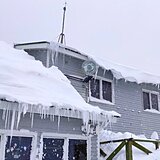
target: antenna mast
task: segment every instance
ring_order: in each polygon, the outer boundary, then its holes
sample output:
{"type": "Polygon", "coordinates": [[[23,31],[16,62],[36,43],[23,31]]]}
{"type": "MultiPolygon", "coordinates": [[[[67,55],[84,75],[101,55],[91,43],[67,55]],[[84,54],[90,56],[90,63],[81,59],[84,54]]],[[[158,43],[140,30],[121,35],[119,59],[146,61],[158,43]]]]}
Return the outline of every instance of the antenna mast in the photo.
{"type": "Polygon", "coordinates": [[[65,24],[65,20],[66,8],[67,3],[65,1],[65,6],[63,8],[63,18],[62,27],[62,31],[60,35],[59,34],[58,42],[62,44],[66,44],[65,39],[64,28],[65,24]]]}

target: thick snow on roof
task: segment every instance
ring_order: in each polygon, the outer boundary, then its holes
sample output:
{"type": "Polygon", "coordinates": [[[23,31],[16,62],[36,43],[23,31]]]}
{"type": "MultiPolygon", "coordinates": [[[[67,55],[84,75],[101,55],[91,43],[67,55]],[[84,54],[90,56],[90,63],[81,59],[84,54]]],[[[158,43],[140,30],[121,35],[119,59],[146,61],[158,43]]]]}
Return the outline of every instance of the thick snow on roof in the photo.
{"type": "Polygon", "coordinates": [[[98,65],[107,70],[110,70],[115,78],[118,79],[125,79],[126,81],[135,82],[139,84],[141,83],[145,83],[160,84],[160,76],[149,74],[151,73],[146,73],[142,71],[135,68],[131,68],[131,67],[124,66],[120,64],[115,63],[109,60],[107,60],[103,57],[104,58],[97,57],[99,56],[94,56],[90,55],[89,57],[95,61],[98,65]]]}
{"type": "MultiPolygon", "coordinates": [[[[105,55],[102,57],[99,56],[99,53],[89,54],[91,53],[83,53],[77,50],[67,46],[67,47],[60,44],[57,44],[53,42],[51,42],[52,46],[53,46],[57,49],[56,45],[58,45],[65,48],[69,48],[71,50],[75,52],[75,54],[80,54],[85,56],[94,61],[101,67],[106,70],[110,70],[113,74],[113,76],[117,79],[125,79],[126,81],[135,82],[139,84],[141,83],[145,83],[160,84],[160,77],[159,75],[155,75],[142,71],[138,69],[122,65],[111,61],[106,58],[105,55]]],[[[103,52],[105,53],[105,51],[103,52]]]]}
{"type": "MultiPolygon", "coordinates": [[[[87,53],[83,53],[79,51],[76,49],[58,43],[52,42],[42,42],[45,43],[50,44],[50,48],[51,48],[57,52],[60,51],[61,53],[62,49],[61,51],[62,47],[64,49],[63,51],[64,55],[66,50],[66,55],[68,51],[73,52],[73,54],[74,54],[79,57],[85,57],[82,59],[87,59],[87,58],[96,62],[98,65],[99,66],[106,70],[110,70],[113,74],[113,76],[117,79],[125,79],[126,81],[135,82],[139,84],[141,83],[145,83],[160,84],[160,76],[159,74],[155,75],[150,73],[148,73],[140,69],[126,66],[124,65],[113,62],[107,59],[107,56],[105,56],[105,50],[103,57],[100,57],[99,53],[93,53],[95,54],[87,53]]],[[[25,44],[26,45],[35,45],[35,46],[41,42],[36,42],[38,43],[33,43],[19,44],[15,47],[20,47],[18,46],[23,45],[19,48],[24,49],[25,44]]]]}
{"type": "Polygon", "coordinates": [[[119,116],[116,112],[109,112],[102,110],[98,107],[94,107],[86,103],[83,99],[70,83],[70,82],[57,67],[53,66],[50,68],[45,68],[40,61],[36,61],[33,57],[29,55],[25,52],[21,50],[17,50],[11,47],[4,42],[0,42],[0,99],[5,99],[9,101],[17,102],[22,103],[34,105],[41,105],[46,107],[53,106],[60,108],[70,109],[74,110],[83,111],[100,115],[103,113],[103,115],[108,116],[116,115],[119,116]]]}

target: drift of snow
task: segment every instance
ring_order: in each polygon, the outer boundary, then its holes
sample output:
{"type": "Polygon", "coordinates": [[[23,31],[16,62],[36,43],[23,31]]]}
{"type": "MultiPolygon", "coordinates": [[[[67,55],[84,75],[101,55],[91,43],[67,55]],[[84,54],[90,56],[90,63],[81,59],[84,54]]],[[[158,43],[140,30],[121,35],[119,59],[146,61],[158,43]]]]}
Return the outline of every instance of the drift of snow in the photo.
{"type": "Polygon", "coordinates": [[[156,139],[154,140],[159,139],[158,133],[155,131],[151,134],[151,139],[156,139]]]}
{"type": "MultiPolygon", "coordinates": [[[[133,148],[133,159],[136,160],[159,160],[160,158],[160,149],[156,150],[155,149],[155,145],[153,143],[139,142],[138,143],[142,145],[151,151],[152,151],[152,153],[148,155],[134,147],[133,148]]],[[[124,133],[118,132],[119,133],[110,132],[112,131],[102,130],[100,133],[100,140],[101,142],[105,141],[109,141],[123,139],[133,138],[138,139],[148,139],[143,135],[141,135],[137,136],[133,134],[128,132],[124,133]]],[[[116,143],[110,142],[112,143],[106,144],[101,145],[101,148],[104,152],[108,154],[108,157],[116,148],[121,143],[116,143]]],[[[113,160],[124,160],[126,159],[125,151],[124,147],[115,157],[113,160]]],[[[106,160],[106,157],[101,157],[101,160],[106,160]]]]}
{"type": "Polygon", "coordinates": [[[26,104],[42,106],[43,111],[41,112],[46,113],[47,108],[48,110],[51,106],[55,107],[59,109],[77,110],[81,112],[83,120],[87,123],[91,117],[98,117],[97,120],[101,117],[106,118],[112,120],[108,117],[116,116],[120,116],[119,114],[113,111],[109,112],[103,110],[98,107],[94,107],[86,103],[76,90],[74,88],[69,81],[57,67],[53,66],[50,68],[45,68],[40,61],[36,61],[33,57],[27,54],[26,52],[15,49],[3,42],[0,42],[0,99],[9,100],[7,101],[17,102],[25,105],[22,105],[24,115],[28,110],[28,106],[24,104],[26,104]]]}
{"type": "Polygon", "coordinates": [[[53,42],[51,42],[50,45],[53,46],[57,49],[56,45],[60,46],[62,48],[68,48],[76,53],[73,54],[79,54],[88,57],[88,59],[95,61],[97,64],[105,70],[110,70],[115,78],[118,79],[125,79],[126,81],[135,82],[139,84],[141,83],[145,83],[160,84],[160,76],[158,75],[153,75],[149,73],[143,72],[145,71],[138,70],[138,69],[125,66],[111,61],[107,59],[105,59],[105,56],[101,57],[100,58],[98,53],[94,55],[93,55],[89,53],[82,53],[77,50],[67,46],[68,47],[61,45],[63,44],[57,44],[53,42]]]}

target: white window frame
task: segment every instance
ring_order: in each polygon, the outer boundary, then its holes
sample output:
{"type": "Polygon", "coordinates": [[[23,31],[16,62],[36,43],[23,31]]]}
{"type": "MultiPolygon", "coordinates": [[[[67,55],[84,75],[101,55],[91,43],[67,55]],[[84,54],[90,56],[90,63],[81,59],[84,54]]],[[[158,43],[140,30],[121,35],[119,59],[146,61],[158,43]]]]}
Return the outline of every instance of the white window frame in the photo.
{"type": "Polygon", "coordinates": [[[105,78],[97,76],[95,79],[95,80],[99,80],[100,84],[100,98],[92,97],[91,94],[91,84],[90,83],[92,82],[89,82],[89,101],[98,102],[102,103],[106,103],[113,104],[114,106],[115,102],[115,99],[114,86],[113,80],[112,80],[105,78]],[[111,102],[107,100],[103,99],[102,85],[102,81],[110,82],[111,83],[112,97],[112,102],[111,102]]]}
{"type": "Polygon", "coordinates": [[[4,149],[3,145],[4,141],[4,137],[3,134],[0,133],[0,138],[1,136],[0,141],[0,159],[4,160],[2,159],[4,154],[4,149]]]}
{"type": "Polygon", "coordinates": [[[35,132],[31,132],[27,130],[15,131],[15,129],[12,133],[11,130],[0,130],[0,136],[2,137],[1,140],[2,140],[0,145],[2,152],[0,155],[1,160],[5,160],[5,148],[7,141],[7,136],[11,136],[24,137],[31,137],[32,139],[32,147],[30,156],[30,160],[34,160],[36,159],[36,155],[37,141],[37,134],[35,132]]]}
{"type": "MultiPolygon", "coordinates": [[[[158,99],[158,110],[155,111],[160,111],[160,106],[159,105],[160,103],[159,92],[151,90],[143,89],[142,90],[142,101],[143,99],[143,92],[149,93],[149,97],[150,109],[149,110],[153,109],[152,107],[151,94],[153,94],[157,95],[158,99]]],[[[143,110],[144,108],[144,101],[143,103],[143,110]]],[[[155,110],[156,109],[154,109],[154,110],[155,110]]]]}
{"type": "Polygon", "coordinates": [[[40,156],[40,160],[42,160],[43,150],[43,138],[51,138],[64,139],[64,160],[68,160],[68,155],[69,141],[70,139],[81,140],[86,140],[87,142],[87,160],[91,160],[91,137],[86,137],[81,135],[67,134],[52,133],[44,132],[43,134],[42,132],[41,139],[40,156]]]}

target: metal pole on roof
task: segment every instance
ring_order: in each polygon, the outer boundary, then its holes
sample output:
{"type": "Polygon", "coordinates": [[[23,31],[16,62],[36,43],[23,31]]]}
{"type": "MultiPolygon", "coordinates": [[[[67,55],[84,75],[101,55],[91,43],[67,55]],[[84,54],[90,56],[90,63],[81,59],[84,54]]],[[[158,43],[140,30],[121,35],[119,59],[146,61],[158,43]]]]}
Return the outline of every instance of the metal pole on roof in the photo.
{"type": "Polygon", "coordinates": [[[60,35],[59,34],[58,42],[62,44],[65,44],[66,43],[65,40],[64,28],[65,26],[65,21],[66,7],[67,3],[65,1],[65,6],[63,8],[63,16],[62,27],[62,31],[60,35]]]}

